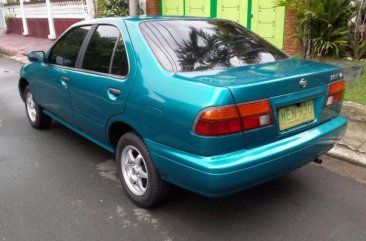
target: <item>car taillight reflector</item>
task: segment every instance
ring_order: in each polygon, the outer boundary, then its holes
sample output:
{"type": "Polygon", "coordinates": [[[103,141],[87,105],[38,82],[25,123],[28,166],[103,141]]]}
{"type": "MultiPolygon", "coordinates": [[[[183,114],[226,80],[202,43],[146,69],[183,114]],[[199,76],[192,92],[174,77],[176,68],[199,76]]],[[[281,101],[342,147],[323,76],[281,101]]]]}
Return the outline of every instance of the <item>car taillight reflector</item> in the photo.
{"type": "Polygon", "coordinates": [[[209,108],[204,111],[201,116],[200,119],[210,121],[220,121],[224,120],[233,119],[239,118],[237,109],[235,105],[230,105],[232,106],[215,107],[209,108]]]}
{"type": "Polygon", "coordinates": [[[345,87],[345,81],[343,80],[342,80],[329,84],[328,89],[328,94],[325,106],[328,106],[333,105],[343,100],[344,93],[345,87]]]}
{"type": "Polygon", "coordinates": [[[240,132],[242,129],[240,119],[233,119],[235,120],[217,121],[205,121],[199,120],[196,126],[196,133],[200,135],[209,136],[217,136],[230,134],[240,132]]]}
{"type": "Polygon", "coordinates": [[[249,130],[258,128],[273,124],[272,123],[272,116],[271,107],[269,102],[267,99],[263,100],[262,100],[251,102],[240,104],[238,106],[239,111],[242,121],[244,131],[245,130],[249,130]]]}
{"type": "Polygon", "coordinates": [[[241,131],[242,129],[240,118],[237,109],[235,105],[230,105],[232,106],[214,107],[203,110],[196,124],[195,128],[195,132],[200,135],[209,136],[217,136],[235,133],[241,131]]]}
{"type": "Polygon", "coordinates": [[[250,102],[237,105],[233,105],[220,107],[213,107],[205,109],[202,111],[195,123],[194,129],[197,134],[207,136],[217,136],[230,134],[262,127],[272,124],[272,113],[270,104],[268,100],[260,100],[258,101],[250,102]]]}

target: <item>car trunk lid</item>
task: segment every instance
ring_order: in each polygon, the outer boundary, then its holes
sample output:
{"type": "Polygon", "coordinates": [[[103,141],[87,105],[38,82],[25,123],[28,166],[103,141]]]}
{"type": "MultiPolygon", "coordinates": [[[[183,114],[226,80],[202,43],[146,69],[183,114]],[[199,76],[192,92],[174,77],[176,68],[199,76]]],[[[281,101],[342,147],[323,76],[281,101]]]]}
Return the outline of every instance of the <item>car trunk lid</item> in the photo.
{"type": "Polygon", "coordinates": [[[195,81],[199,81],[206,84],[224,87],[228,87],[231,91],[236,102],[239,103],[259,99],[273,97],[305,90],[298,84],[303,77],[307,80],[306,90],[315,87],[325,85],[331,82],[331,76],[340,72],[339,68],[335,66],[310,61],[306,61],[294,58],[290,58],[283,61],[270,63],[225,69],[200,72],[201,71],[182,73],[177,73],[177,75],[187,77],[195,81]]]}

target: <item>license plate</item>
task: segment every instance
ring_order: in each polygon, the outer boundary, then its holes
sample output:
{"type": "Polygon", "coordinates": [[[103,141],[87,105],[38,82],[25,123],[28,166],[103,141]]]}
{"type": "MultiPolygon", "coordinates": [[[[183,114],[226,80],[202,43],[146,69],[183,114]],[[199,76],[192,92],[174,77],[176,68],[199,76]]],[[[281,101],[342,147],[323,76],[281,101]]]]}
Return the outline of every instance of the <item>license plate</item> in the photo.
{"type": "Polygon", "coordinates": [[[314,110],[314,104],[312,100],[308,101],[302,102],[301,103],[294,105],[287,106],[279,109],[278,113],[279,127],[281,131],[309,122],[315,119],[314,110]]]}

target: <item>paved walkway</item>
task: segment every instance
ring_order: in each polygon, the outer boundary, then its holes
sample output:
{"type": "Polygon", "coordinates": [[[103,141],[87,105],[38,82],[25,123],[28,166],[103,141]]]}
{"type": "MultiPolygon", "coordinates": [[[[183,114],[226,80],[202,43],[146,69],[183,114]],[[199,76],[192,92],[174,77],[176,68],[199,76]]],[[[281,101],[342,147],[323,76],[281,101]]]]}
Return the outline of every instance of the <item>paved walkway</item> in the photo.
{"type": "Polygon", "coordinates": [[[17,34],[2,34],[0,37],[0,52],[10,56],[15,59],[22,62],[27,62],[27,57],[23,55],[31,51],[37,50],[41,50],[45,51],[49,49],[49,47],[55,42],[47,39],[36,38],[32,37],[25,37],[21,35],[17,34]]]}

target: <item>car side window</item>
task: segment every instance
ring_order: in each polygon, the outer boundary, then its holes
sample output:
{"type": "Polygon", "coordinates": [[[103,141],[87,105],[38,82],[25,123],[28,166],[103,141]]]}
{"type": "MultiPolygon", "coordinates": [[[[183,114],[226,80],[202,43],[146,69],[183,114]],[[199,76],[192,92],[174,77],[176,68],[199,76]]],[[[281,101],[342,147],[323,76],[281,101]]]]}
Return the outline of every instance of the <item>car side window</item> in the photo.
{"type": "Polygon", "coordinates": [[[64,35],[60,41],[53,47],[51,51],[48,59],[48,63],[69,67],[74,67],[76,62],[79,51],[84,40],[91,27],[92,26],[85,26],[81,27],[78,27],[71,30],[64,35]]]}
{"type": "Polygon", "coordinates": [[[98,72],[125,76],[128,72],[128,63],[127,56],[123,40],[118,29],[116,27],[108,25],[99,25],[90,40],[83,59],[82,68],[84,69],[98,72]]]}

